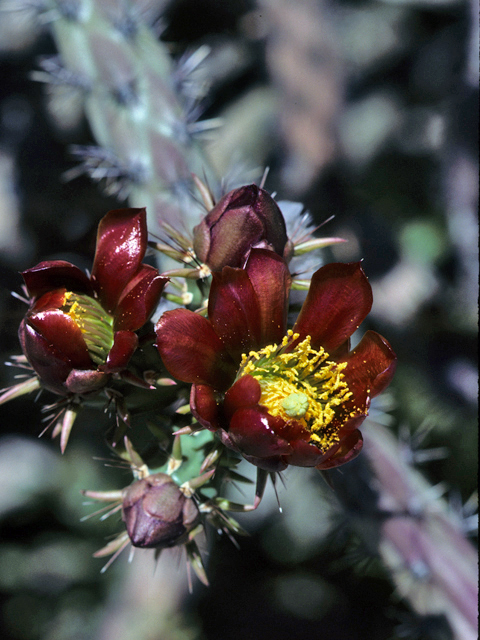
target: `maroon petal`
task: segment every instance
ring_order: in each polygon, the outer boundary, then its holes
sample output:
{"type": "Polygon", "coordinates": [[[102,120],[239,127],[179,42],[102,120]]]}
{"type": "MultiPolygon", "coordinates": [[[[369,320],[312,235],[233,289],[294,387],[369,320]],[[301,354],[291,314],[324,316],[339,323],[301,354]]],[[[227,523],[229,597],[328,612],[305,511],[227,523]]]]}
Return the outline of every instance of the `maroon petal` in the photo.
{"type": "Polygon", "coordinates": [[[225,266],[221,272],[213,274],[208,306],[209,318],[216,333],[221,339],[225,347],[234,359],[240,359],[242,353],[247,353],[253,348],[258,348],[260,344],[260,318],[259,307],[256,295],[246,271],[241,269],[235,269],[225,266]]]}
{"type": "Polygon", "coordinates": [[[137,273],[129,283],[126,289],[122,294],[119,302],[114,312],[115,318],[115,330],[124,330],[135,331],[142,327],[150,318],[157,306],[164,288],[169,279],[161,277],[156,269],[148,265],[142,265],[137,273]]]}
{"type": "Polygon", "coordinates": [[[58,309],[44,311],[27,316],[27,322],[55,351],[70,362],[71,368],[86,369],[92,368],[92,361],[89,355],[88,349],[79,326],[76,323],[72,318],[58,309]]]}
{"type": "Polygon", "coordinates": [[[233,386],[225,393],[224,405],[225,415],[228,421],[238,409],[257,405],[260,400],[262,391],[259,382],[253,377],[249,375],[245,375],[235,382],[233,386]]]}
{"type": "Polygon", "coordinates": [[[367,331],[358,345],[350,353],[347,358],[347,366],[343,372],[348,386],[353,395],[342,407],[342,413],[354,411],[365,412],[368,407],[370,399],[382,392],[390,384],[396,368],[396,356],[388,342],[380,335],[373,331],[367,331]]]}
{"type": "Polygon", "coordinates": [[[300,340],[310,334],[313,348],[323,346],[328,353],[332,353],[350,337],[370,311],[372,303],[372,294],[371,287],[359,263],[333,263],[324,266],[313,275],[309,291],[293,330],[300,334],[300,340]]]}
{"type": "Polygon", "coordinates": [[[348,462],[357,457],[363,446],[363,440],[362,435],[359,430],[355,430],[348,433],[340,442],[340,444],[333,455],[316,466],[318,470],[332,469],[348,462]]]}
{"type": "Polygon", "coordinates": [[[285,262],[281,257],[270,251],[262,249],[252,249],[247,260],[245,267],[257,297],[260,316],[260,346],[280,342],[286,333],[289,292],[291,284],[291,277],[285,262]]]}
{"type": "Polygon", "coordinates": [[[178,309],[165,312],[156,325],[157,345],[158,350],[167,369],[172,376],[185,382],[210,385],[216,389],[225,390],[230,386],[235,375],[236,368],[232,360],[226,352],[223,344],[208,320],[200,315],[185,309],[178,309]]]}
{"type": "Polygon", "coordinates": [[[65,261],[58,260],[54,261],[45,261],[40,263],[34,267],[23,272],[22,275],[27,288],[28,293],[31,298],[37,299],[48,291],[56,289],[64,288],[68,291],[73,291],[79,293],[92,293],[93,289],[90,281],[86,274],[72,264],[65,261]]]}
{"type": "Polygon", "coordinates": [[[214,389],[207,385],[200,385],[194,384],[191,389],[190,400],[190,405],[192,413],[202,426],[208,429],[215,431],[220,428],[220,411],[216,393],[214,389]]]}
{"type": "Polygon", "coordinates": [[[278,422],[283,422],[281,419],[272,417],[267,411],[258,406],[240,409],[236,412],[231,419],[228,432],[232,440],[243,454],[262,458],[288,454],[292,452],[292,447],[286,440],[278,436],[275,430],[278,422]]]}
{"type": "Polygon", "coordinates": [[[321,450],[316,446],[304,440],[300,439],[298,440],[289,441],[292,446],[292,454],[287,458],[289,465],[304,467],[313,467],[319,464],[324,456],[321,450]]]}
{"type": "Polygon", "coordinates": [[[24,319],[21,324],[19,330],[19,337],[22,349],[29,362],[39,377],[44,387],[49,390],[57,394],[66,395],[67,393],[64,383],[72,369],[69,359],[63,354],[57,351],[53,345],[39,334],[35,329],[27,324],[24,319]]]}
{"type": "Polygon", "coordinates": [[[127,208],[109,211],[99,223],[96,250],[92,272],[92,281],[95,285],[102,304],[111,314],[115,308],[123,291],[140,266],[146,250],[147,244],[146,210],[142,208],[127,208]]]}
{"type": "Polygon", "coordinates": [[[126,368],[138,345],[138,338],[136,334],[130,331],[116,331],[114,335],[114,343],[108,354],[105,365],[101,367],[105,372],[112,373],[117,373],[126,368]]]}
{"type": "Polygon", "coordinates": [[[361,386],[367,386],[370,397],[375,397],[379,394],[390,384],[396,369],[397,358],[388,341],[375,331],[368,330],[360,342],[350,353],[347,360],[347,366],[344,372],[349,387],[357,389],[361,386]]]}

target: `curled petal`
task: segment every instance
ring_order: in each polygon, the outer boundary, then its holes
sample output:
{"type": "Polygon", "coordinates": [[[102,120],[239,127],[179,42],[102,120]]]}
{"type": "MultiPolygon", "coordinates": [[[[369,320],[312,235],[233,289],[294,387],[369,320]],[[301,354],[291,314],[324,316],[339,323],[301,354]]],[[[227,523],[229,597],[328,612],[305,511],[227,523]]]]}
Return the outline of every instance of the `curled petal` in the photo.
{"type": "Polygon", "coordinates": [[[372,291],[360,263],[331,263],[321,268],[313,275],[309,291],[293,329],[300,334],[300,340],[310,334],[312,347],[317,348],[322,345],[328,353],[332,353],[346,341],[354,332],[370,311],[372,304],[372,291]]]}
{"type": "Polygon", "coordinates": [[[142,265],[131,281],[128,284],[126,290],[122,293],[121,298],[114,312],[115,318],[115,330],[124,330],[135,331],[142,327],[150,318],[157,306],[164,288],[169,279],[161,277],[156,269],[148,265],[142,265]]]}
{"type": "Polygon", "coordinates": [[[138,338],[136,334],[131,331],[117,331],[114,335],[114,343],[108,354],[105,365],[101,367],[105,372],[112,373],[116,373],[121,371],[126,368],[138,345],[138,338]]]}
{"type": "Polygon", "coordinates": [[[245,269],[251,282],[257,298],[260,317],[260,346],[280,342],[285,334],[287,323],[288,299],[291,283],[291,278],[285,261],[275,253],[262,249],[252,249],[246,262],[245,269]]]}
{"type": "Polygon", "coordinates": [[[146,251],[147,241],[146,210],[142,208],[115,209],[107,213],[100,222],[98,228],[96,250],[93,266],[91,279],[97,290],[101,303],[111,314],[114,310],[123,291],[140,266],[146,251]]]}
{"type": "Polygon", "coordinates": [[[23,272],[22,274],[28,293],[31,298],[37,299],[44,294],[49,291],[62,288],[79,293],[92,293],[93,289],[89,278],[79,268],[68,262],[59,260],[53,261],[45,261],[40,263],[34,267],[23,272]]]}
{"type": "Polygon", "coordinates": [[[352,460],[359,454],[363,446],[363,440],[361,432],[357,430],[349,432],[342,438],[338,447],[335,451],[336,452],[315,467],[319,470],[323,470],[335,468],[352,460]]]}
{"type": "Polygon", "coordinates": [[[209,320],[184,308],[165,312],[156,325],[157,345],[158,350],[167,369],[171,375],[182,381],[197,384],[206,384],[222,391],[227,389],[233,381],[236,371],[235,364],[226,352],[222,342],[215,332],[209,320]]]}
{"type": "Polygon", "coordinates": [[[275,427],[279,427],[278,423],[284,423],[281,419],[272,417],[267,411],[258,406],[240,409],[234,414],[231,420],[228,433],[233,441],[241,452],[246,455],[262,458],[288,454],[292,453],[292,448],[290,444],[276,433],[275,427]]]}

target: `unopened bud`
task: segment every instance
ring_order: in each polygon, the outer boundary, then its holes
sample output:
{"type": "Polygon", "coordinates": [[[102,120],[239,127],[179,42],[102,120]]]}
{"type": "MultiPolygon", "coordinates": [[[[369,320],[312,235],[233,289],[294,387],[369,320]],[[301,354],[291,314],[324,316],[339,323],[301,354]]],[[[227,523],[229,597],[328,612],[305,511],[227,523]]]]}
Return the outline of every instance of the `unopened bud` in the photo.
{"type": "Polygon", "coordinates": [[[163,473],[157,473],[135,482],[124,490],[123,496],[122,517],[126,525],[127,531],[133,546],[144,548],[168,548],[185,542],[189,532],[195,527],[199,519],[199,511],[193,499],[187,498],[170,476],[163,473]]]}
{"type": "Polygon", "coordinates": [[[221,270],[225,266],[241,268],[251,248],[268,248],[283,256],[288,241],[284,218],[274,199],[264,190],[253,184],[235,189],[224,196],[194,229],[194,249],[197,257],[213,271],[221,270]]]}

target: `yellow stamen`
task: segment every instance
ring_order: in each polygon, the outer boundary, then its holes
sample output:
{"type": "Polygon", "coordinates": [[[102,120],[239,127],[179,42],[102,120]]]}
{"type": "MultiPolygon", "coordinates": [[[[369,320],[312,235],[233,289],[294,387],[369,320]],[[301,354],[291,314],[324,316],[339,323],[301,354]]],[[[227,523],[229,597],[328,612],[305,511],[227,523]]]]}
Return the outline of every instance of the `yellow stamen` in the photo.
{"type": "Polygon", "coordinates": [[[113,345],[114,336],[113,325],[113,317],[108,314],[102,307],[99,302],[90,296],[69,292],[65,294],[64,312],[71,317],[80,329],[88,349],[90,357],[97,364],[102,364],[105,362],[109,352],[113,345]]]}
{"type": "Polygon", "coordinates": [[[249,374],[259,381],[262,391],[260,402],[274,416],[279,416],[287,421],[294,419],[310,432],[310,441],[324,451],[339,441],[336,425],[332,424],[338,408],[353,394],[348,388],[343,372],[348,364],[329,361],[329,354],[321,347],[316,351],[310,346],[311,340],[309,335],[288,352],[287,347],[299,338],[299,334],[295,334],[290,330],[279,345],[273,344],[247,354],[243,354],[238,377],[249,374]]]}

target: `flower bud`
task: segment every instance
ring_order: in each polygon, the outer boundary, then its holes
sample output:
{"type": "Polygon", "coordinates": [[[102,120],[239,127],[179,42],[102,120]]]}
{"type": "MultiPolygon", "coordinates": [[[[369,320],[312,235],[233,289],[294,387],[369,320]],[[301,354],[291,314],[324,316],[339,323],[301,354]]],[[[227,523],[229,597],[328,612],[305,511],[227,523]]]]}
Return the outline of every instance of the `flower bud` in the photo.
{"type": "Polygon", "coordinates": [[[194,229],[194,249],[197,257],[213,271],[221,270],[225,266],[242,267],[251,248],[265,248],[270,249],[283,256],[288,241],[285,222],[282,213],[273,198],[264,190],[252,184],[231,191],[223,197],[194,229]]]}
{"type": "Polygon", "coordinates": [[[168,548],[184,542],[191,530],[195,527],[199,520],[199,511],[193,499],[187,498],[170,476],[163,473],[158,473],[135,482],[125,489],[123,496],[122,517],[126,525],[127,531],[133,546],[143,548],[168,548]]]}
{"type": "Polygon", "coordinates": [[[120,209],[109,212],[100,222],[97,237],[97,244],[91,277],[72,264],[61,260],[45,261],[22,273],[31,305],[19,327],[19,337],[23,352],[44,387],[59,395],[86,395],[99,390],[107,383],[111,374],[123,374],[138,345],[137,331],[149,320],[157,305],[167,280],[153,267],[142,263],[147,247],[146,211],[142,209],[120,209]]]}

